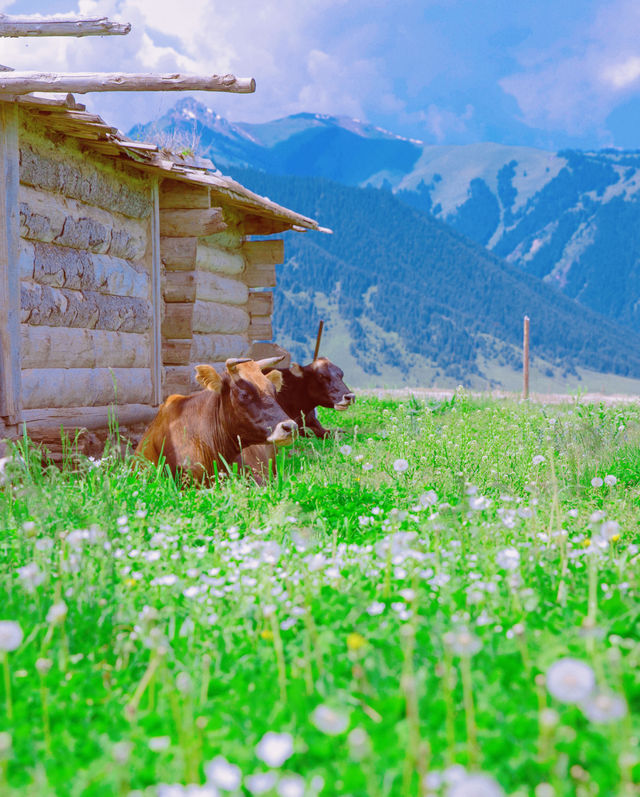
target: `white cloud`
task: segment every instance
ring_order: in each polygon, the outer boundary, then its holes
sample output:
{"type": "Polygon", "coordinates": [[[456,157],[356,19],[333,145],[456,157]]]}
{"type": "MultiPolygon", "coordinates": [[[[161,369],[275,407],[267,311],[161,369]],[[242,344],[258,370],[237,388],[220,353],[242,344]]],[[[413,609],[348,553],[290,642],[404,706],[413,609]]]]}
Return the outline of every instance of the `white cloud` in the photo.
{"type": "Polygon", "coordinates": [[[577,21],[570,39],[557,40],[543,50],[524,47],[519,50],[520,71],[500,80],[500,86],[517,100],[524,120],[528,125],[561,130],[571,135],[580,135],[599,129],[604,141],[607,135],[603,128],[606,118],[626,94],[637,89],[640,76],[640,4],[633,0],[614,0],[601,6],[595,17],[583,22],[577,21]]]}
{"type": "Polygon", "coordinates": [[[425,126],[429,133],[439,142],[446,140],[452,133],[460,134],[465,132],[467,128],[467,122],[472,118],[474,109],[469,103],[465,108],[464,114],[457,114],[450,110],[441,108],[434,104],[430,104],[427,109],[426,113],[422,114],[425,126]]]}

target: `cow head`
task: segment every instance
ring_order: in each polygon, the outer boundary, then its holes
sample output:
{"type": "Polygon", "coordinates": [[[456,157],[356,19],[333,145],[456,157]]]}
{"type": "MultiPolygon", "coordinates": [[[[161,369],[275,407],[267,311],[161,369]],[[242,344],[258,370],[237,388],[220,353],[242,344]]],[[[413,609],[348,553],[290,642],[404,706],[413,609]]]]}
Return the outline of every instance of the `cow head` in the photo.
{"type": "Polygon", "coordinates": [[[286,415],[276,400],[276,394],[282,385],[282,374],[278,371],[273,371],[265,376],[263,370],[273,367],[281,358],[277,357],[256,361],[245,359],[227,359],[224,373],[220,374],[210,365],[196,365],[196,380],[204,387],[219,395],[222,406],[222,414],[225,419],[230,419],[230,433],[239,438],[243,446],[269,442],[279,446],[291,443],[293,434],[298,425],[286,415]]]}
{"type": "Polygon", "coordinates": [[[290,370],[294,377],[299,378],[304,386],[305,392],[314,405],[343,410],[350,406],[355,400],[355,395],[346,385],[343,380],[344,374],[340,368],[325,357],[321,357],[314,360],[311,364],[302,367],[296,363],[291,363],[290,370]]]}

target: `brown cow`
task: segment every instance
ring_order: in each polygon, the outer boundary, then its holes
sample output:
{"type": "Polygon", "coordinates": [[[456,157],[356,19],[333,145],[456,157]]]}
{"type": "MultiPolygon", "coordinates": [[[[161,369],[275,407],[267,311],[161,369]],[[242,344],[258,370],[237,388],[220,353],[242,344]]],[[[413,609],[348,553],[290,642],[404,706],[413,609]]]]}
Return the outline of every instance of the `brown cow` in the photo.
{"type": "Polygon", "coordinates": [[[318,422],[315,410],[319,406],[341,410],[347,409],[355,400],[355,396],[343,381],[344,373],[340,368],[324,356],[305,366],[292,363],[289,369],[282,369],[283,385],[277,399],[281,407],[299,425],[301,435],[308,431],[318,437],[325,438],[331,433],[318,422]]]}
{"type": "Polygon", "coordinates": [[[239,456],[241,447],[267,442],[278,446],[290,443],[297,424],[287,416],[276,400],[276,393],[282,385],[282,376],[278,370],[264,376],[262,369],[273,367],[281,358],[270,358],[265,360],[230,359],[226,361],[226,369],[221,375],[210,365],[196,365],[197,381],[207,389],[187,396],[173,395],[168,397],[136,449],[136,453],[156,464],[163,458],[173,474],[189,474],[196,482],[209,482],[215,474],[226,470],[226,463],[231,463],[239,456]]]}
{"type": "MultiPolygon", "coordinates": [[[[293,362],[289,369],[282,369],[283,385],[277,396],[278,402],[288,416],[295,420],[298,425],[300,434],[313,434],[318,437],[325,438],[330,435],[330,431],[324,428],[317,419],[316,408],[320,406],[342,410],[347,409],[355,400],[355,396],[343,382],[344,372],[328,358],[318,358],[308,365],[301,366],[293,362]]],[[[251,471],[256,481],[261,482],[269,471],[275,474],[275,451],[273,445],[254,445],[244,449],[235,461],[241,466],[251,471]]]]}

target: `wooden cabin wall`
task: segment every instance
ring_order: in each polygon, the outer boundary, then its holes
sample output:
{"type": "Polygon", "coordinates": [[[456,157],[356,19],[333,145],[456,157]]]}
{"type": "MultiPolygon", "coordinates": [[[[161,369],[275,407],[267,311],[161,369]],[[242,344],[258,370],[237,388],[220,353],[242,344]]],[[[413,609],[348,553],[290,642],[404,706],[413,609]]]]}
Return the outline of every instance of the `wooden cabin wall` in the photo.
{"type": "Polygon", "coordinates": [[[203,362],[221,365],[227,358],[249,356],[250,345],[257,340],[272,340],[273,293],[255,289],[275,286],[275,264],[283,261],[283,244],[282,240],[249,242],[246,237],[253,231],[246,214],[232,208],[207,188],[165,179],[160,187],[160,221],[164,308],[163,335],[164,397],[172,393],[187,393],[199,388],[194,379],[194,365],[203,362]],[[222,208],[226,230],[209,235],[176,235],[180,230],[179,219],[188,222],[190,233],[197,229],[198,213],[202,213],[202,224],[206,222],[206,214],[216,207],[222,208]],[[172,233],[163,236],[163,227],[172,233]]]}
{"type": "Polygon", "coordinates": [[[29,115],[23,114],[19,131],[20,165],[19,207],[20,213],[20,258],[22,405],[27,417],[38,414],[27,412],[41,408],[104,407],[110,404],[143,405],[152,403],[151,346],[152,315],[151,292],[151,239],[152,181],[110,159],[83,153],[76,142],[61,135],[47,134],[29,115]]]}

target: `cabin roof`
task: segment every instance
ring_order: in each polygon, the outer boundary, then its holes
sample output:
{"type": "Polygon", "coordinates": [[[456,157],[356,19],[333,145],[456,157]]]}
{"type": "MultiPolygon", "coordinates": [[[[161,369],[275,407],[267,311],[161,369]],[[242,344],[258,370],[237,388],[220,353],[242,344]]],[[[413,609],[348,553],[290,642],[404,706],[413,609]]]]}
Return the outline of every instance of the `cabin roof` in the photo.
{"type": "Polygon", "coordinates": [[[268,221],[265,234],[281,232],[286,230],[331,232],[316,221],[293,211],[251,191],[230,177],[223,175],[210,160],[199,158],[191,158],[167,151],[152,143],[133,140],[105,122],[100,116],[87,112],[83,104],[77,103],[73,95],[27,94],[23,95],[0,95],[0,101],[16,103],[29,112],[44,126],[79,140],[88,149],[130,164],[144,171],[156,173],[160,177],[200,185],[210,189],[212,200],[217,199],[268,221]]]}

